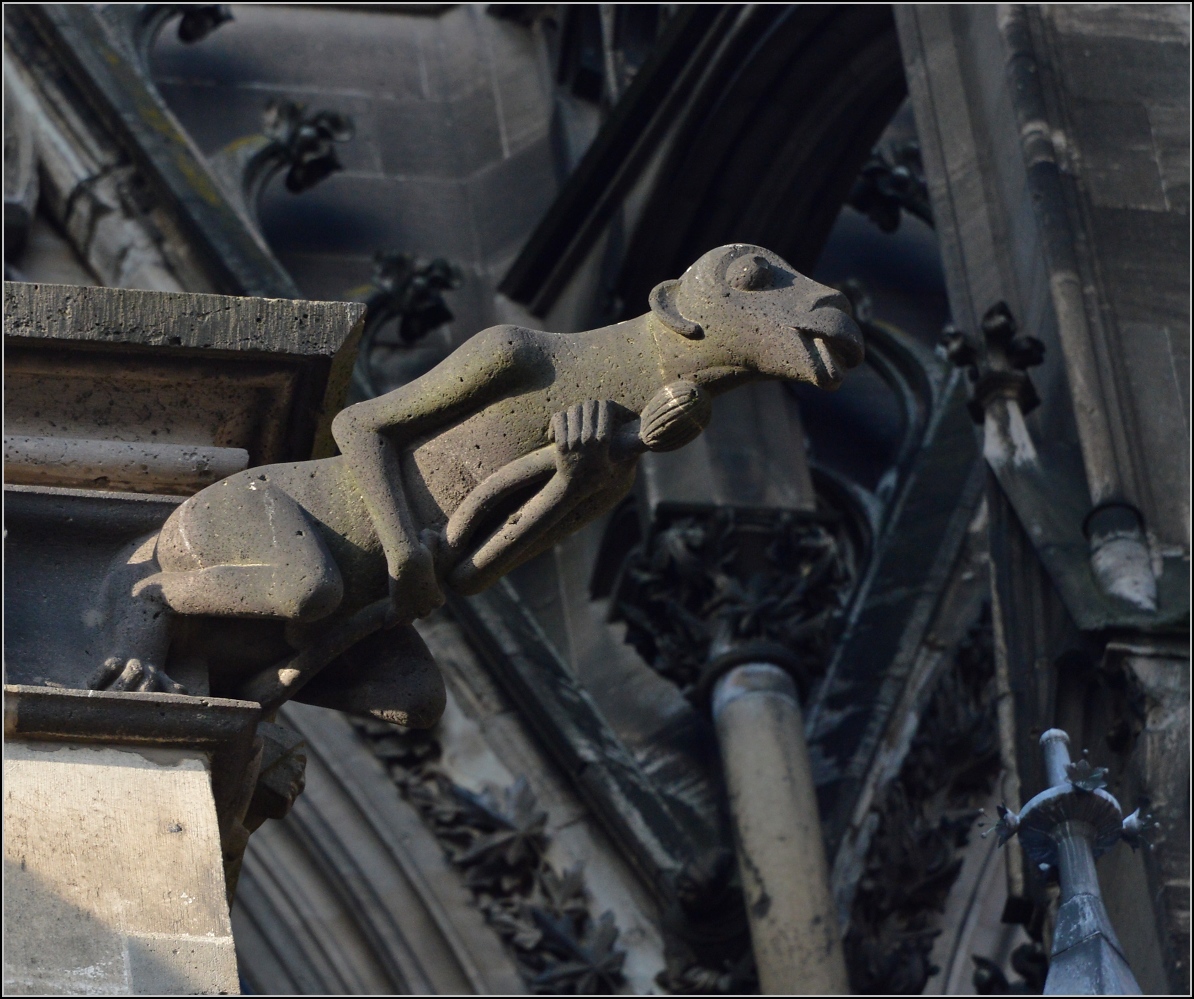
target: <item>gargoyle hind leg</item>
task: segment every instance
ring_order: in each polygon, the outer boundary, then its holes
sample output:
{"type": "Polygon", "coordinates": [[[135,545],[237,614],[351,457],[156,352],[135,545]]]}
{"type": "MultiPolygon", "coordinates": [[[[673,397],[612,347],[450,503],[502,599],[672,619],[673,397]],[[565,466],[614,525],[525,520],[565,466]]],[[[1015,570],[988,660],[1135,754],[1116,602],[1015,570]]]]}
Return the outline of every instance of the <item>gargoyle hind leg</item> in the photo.
{"type": "Polygon", "coordinates": [[[172,680],[162,669],[170,646],[172,614],[156,586],[145,584],[157,574],[158,565],[154,555],[158,534],[154,533],[137,539],[124,547],[113,560],[101,586],[97,608],[101,626],[103,663],[93,675],[89,684],[90,688],[124,691],[187,693],[186,688],[172,680]]]}
{"type": "Polygon", "coordinates": [[[182,503],[159,532],[132,543],[116,556],[103,583],[99,610],[104,622],[104,661],[89,685],[94,689],[187,692],[162,671],[171,639],[171,622],[176,614],[267,618],[304,622],[330,615],[342,599],[343,585],[339,570],[302,509],[285,494],[266,483],[235,476],[182,503]]]}
{"type": "Polygon", "coordinates": [[[249,478],[240,474],[215,485],[183,504],[164,524],[156,549],[161,572],[145,584],[158,586],[166,604],[176,613],[222,617],[258,617],[305,623],[325,618],[341,604],[344,585],[338,567],[303,509],[285,493],[259,478],[249,478]]]}

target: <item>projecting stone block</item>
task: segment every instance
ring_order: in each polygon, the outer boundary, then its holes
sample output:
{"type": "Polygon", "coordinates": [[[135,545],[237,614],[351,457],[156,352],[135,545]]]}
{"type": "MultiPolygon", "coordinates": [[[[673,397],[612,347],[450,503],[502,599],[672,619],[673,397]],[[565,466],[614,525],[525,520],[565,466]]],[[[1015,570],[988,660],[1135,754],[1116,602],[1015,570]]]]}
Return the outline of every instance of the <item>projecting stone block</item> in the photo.
{"type": "Polygon", "coordinates": [[[9,741],[4,750],[5,992],[12,995],[185,994],[240,994],[224,883],[219,830],[207,755],[191,749],[131,748],[69,743],[9,741]]]}
{"type": "MultiPolygon", "coordinates": [[[[363,320],[364,305],[7,282],[4,289],[5,376],[6,610],[5,667],[8,682],[84,687],[99,663],[94,602],[109,561],[123,543],[157,529],[183,497],[243,467],[331,454],[330,421],[342,405],[363,320]]],[[[196,694],[207,691],[205,675],[180,678],[196,694]]]]}
{"type": "MultiPolygon", "coordinates": [[[[250,464],[302,459],[331,452],[330,421],[342,405],[365,309],[357,303],[315,302],[6,282],[4,291],[5,379],[5,430],[10,434],[159,445],[194,446],[247,450],[250,464]]],[[[177,483],[149,481],[141,491],[187,494],[203,484],[184,474],[177,483]]],[[[107,476],[97,475],[89,488],[113,488],[107,476]]],[[[42,474],[39,484],[79,485],[75,478],[51,483],[42,474]]]]}

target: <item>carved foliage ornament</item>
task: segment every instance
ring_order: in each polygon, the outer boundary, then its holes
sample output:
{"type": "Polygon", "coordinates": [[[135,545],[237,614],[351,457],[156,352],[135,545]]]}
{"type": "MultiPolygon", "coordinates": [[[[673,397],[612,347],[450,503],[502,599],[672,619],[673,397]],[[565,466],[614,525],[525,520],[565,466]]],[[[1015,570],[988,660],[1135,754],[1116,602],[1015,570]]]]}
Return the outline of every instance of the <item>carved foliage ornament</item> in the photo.
{"type": "Polygon", "coordinates": [[[546,830],[547,817],[523,777],[501,792],[473,792],[453,782],[437,765],[441,750],[434,732],[398,728],[384,723],[361,721],[353,723],[372,751],[386,766],[401,794],[415,807],[440,842],[451,864],[462,872],[488,922],[508,945],[528,985],[538,994],[611,994],[622,986],[625,953],[615,947],[619,932],[609,911],[596,918],[591,915],[581,867],[559,872],[545,858],[549,840],[546,830]]]}
{"type": "Polygon", "coordinates": [[[853,905],[845,945],[852,986],[859,994],[919,994],[936,970],[928,960],[939,929],[932,924],[931,913],[941,910],[962,866],[960,851],[968,843],[983,800],[989,794],[1000,769],[994,678],[993,641],[989,610],[984,610],[982,618],[970,631],[935,690],[899,774],[876,807],[879,819],[853,905]]]}
{"type": "Polygon", "coordinates": [[[899,227],[902,211],[912,214],[930,226],[934,225],[922,163],[919,143],[914,140],[894,143],[888,152],[876,147],[864,165],[846,203],[866,216],[884,232],[894,232],[899,227]]]}
{"type": "Polygon", "coordinates": [[[628,555],[616,593],[612,614],[627,623],[626,639],[650,665],[693,698],[703,691],[705,665],[722,650],[746,642],[763,640],[781,645],[796,662],[800,680],[807,686],[822,668],[836,636],[856,574],[852,547],[839,523],[787,512],[749,518],[725,508],[675,519],[628,555]]]}

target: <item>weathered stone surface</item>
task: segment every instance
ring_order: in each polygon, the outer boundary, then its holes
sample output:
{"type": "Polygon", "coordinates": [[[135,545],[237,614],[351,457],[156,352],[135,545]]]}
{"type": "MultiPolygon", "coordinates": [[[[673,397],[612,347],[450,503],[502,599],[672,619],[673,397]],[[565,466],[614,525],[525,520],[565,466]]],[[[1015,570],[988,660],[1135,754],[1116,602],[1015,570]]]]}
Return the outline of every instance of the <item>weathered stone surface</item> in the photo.
{"type": "MultiPolygon", "coordinates": [[[[5,398],[6,431],[10,434],[244,449],[253,463],[305,458],[314,450],[331,453],[330,422],[343,403],[363,319],[363,305],[6,282],[4,304],[6,363],[5,398]]],[[[198,482],[172,486],[156,480],[149,484],[154,492],[193,492],[198,482]]],[[[80,484],[69,474],[58,482],[45,470],[37,481],[66,487],[80,484]]],[[[110,483],[93,481],[93,488],[106,488],[110,483]]]]}
{"type": "Polygon", "coordinates": [[[182,749],[130,749],[74,744],[6,741],[4,756],[5,925],[4,986],[7,994],[240,994],[223,877],[219,836],[208,763],[202,754],[182,749]]]}
{"type": "MultiPolygon", "coordinates": [[[[1124,620],[1119,633],[1134,647],[1154,644],[1144,632],[1188,629],[1189,467],[1189,263],[1189,9],[1175,5],[1105,5],[904,6],[895,8],[955,320],[972,331],[993,302],[1006,299],[1025,330],[1045,342],[1045,363],[1033,373],[1043,404],[1021,424],[1024,442],[1038,453],[1050,488],[1033,487],[1028,463],[1003,475],[989,496],[999,652],[1011,694],[1003,715],[1008,803],[1035,783],[1034,733],[1057,724],[1066,701],[1057,658],[1082,643],[1105,644],[1106,635],[1073,585],[1087,555],[1077,527],[1094,505],[1136,509],[1145,529],[1132,564],[1156,573],[1157,608],[1124,620]],[[1069,537],[1048,530],[1047,517],[1065,525],[1069,537]],[[1036,558],[1046,567],[1054,589],[1045,583],[1036,558]]],[[[1144,861],[1109,857],[1104,889],[1127,956],[1145,991],[1188,992],[1186,954],[1189,928],[1188,853],[1184,834],[1160,840],[1144,861]]],[[[1131,757],[1136,791],[1156,800],[1180,801],[1178,827],[1189,823],[1185,771],[1159,760],[1187,760],[1188,752],[1176,752],[1188,695],[1175,646],[1172,665],[1144,670],[1148,718],[1131,757]]],[[[1050,904],[1034,872],[1013,853],[1009,858],[1009,893],[1050,904]]],[[[1092,750],[1114,731],[1087,715],[1081,743],[1092,750]]],[[[1087,703],[1095,683],[1088,678],[1073,703],[1087,703]]],[[[1133,677],[1136,659],[1128,656],[1122,674],[1133,677]]]]}
{"type": "Polygon", "coordinates": [[[849,994],[849,987],[834,906],[812,771],[795,684],[783,670],[771,663],[753,662],[734,667],[715,686],[712,706],[732,813],[745,903],[749,914],[754,954],[762,993],[849,994]]]}
{"type": "MultiPolygon", "coordinates": [[[[343,401],[364,311],[360,304],[307,302],[6,282],[4,305],[6,369],[5,396],[7,526],[5,667],[10,682],[83,686],[102,661],[93,633],[98,624],[96,598],[108,564],[122,545],[157,529],[178,503],[161,494],[187,495],[249,463],[301,459],[331,447],[330,422],[343,401]]],[[[176,667],[193,693],[208,690],[204,668],[176,667]]]]}
{"type": "Polygon", "coordinates": [[[1177,6],[977,8],[953,11],[907,7],[897,11],[956,323],[974,330],[983,311],[999,299],[1007,300],[1024,328],[1047,345],[1038,385],[1047,403],[1029,425],[1051,464],[1059,464],[1067,441],[1080,441],[1092,501],[1125,500],[1136,505],[1164,551],[1188,550],[1189,496],[1184,449],[1169,448],[1174,429],[1189,430],[1188,396],[1182,376],[1189,355],[1188,206],[1189,25],[1177,6]],[[1144,325],[1156,332],[1137,336],[1144,325]]]}
{"type": "MultiPolygon", "coordinates": [[[[150,494],[124,494],[98,489],[61,489],[50,487],[5,485],[6,536],[5,543],[5,677],[7,683],[60,685],[82,689],[102,661],[94,632],[99,623],[95,599],[113,556],[129,541],[156,530],[181,501],[181,497],[150,494]]],[[[179,666],[179,677],[194,694],[207,693],[206,678],[199,672],[179,666]]]]}
{"type": "MultiPolygon", "coordinates": [[[[261,752],[254,742],[258,704],[141,691],[120,693],[81,690],[100,664],[95,634],[103,619],[102,582],[115,553],[161,527],[185,494],[261,458],[299,459],[330,443],[330,420],[342,403],[364,311],[360,305],[21,284],[5,285],[6,426],[9,430],[6,495],[5,678],[31,686],[5,687],[6,735],[15,754],[30,740],[48,740],[46,753],[6,760],[6,818],[19,824],[19,836],[6,827],[6,841],[23,852],[10,862],[7,954],[10,991],[164,994],[238,991],[225,891],[232,892],[248,831],[246,820],[261,752]],[[168,837],[157,826],[191,832],[185,841],[168,837]],[[11,874],[23,855],[28,882],[11,874]]],[[[194,695],[208,693],[206,664],[183,656],[173,667],[194,695]]]]}
{"type": "Polygon", "coordinates": [[[43,483],[85,487],[101,480],[111,488],[141,492],[163,492],[201,488],[247,467],[249,454],[244,449],[170,444],[144,444],[72,438],[14,435],[5,437],[5,473],[10,482],[28,484],[43,483]]]}
{"type": "Polygon", "coordinates": [[[5,336],[10,337],[156,347],[330,357],[343,347],[365,308],[355,303],[256,298],[5,282],[5,336]]]}
{"type": "MultiPolygon", "coordinates": [[[[4,736],[11,741],[99,745],[152,753],[157,750],[184,751],[205,758],[210,776],[209,794],[217,818],[225,883],[231,899],[247,833],[245,817],[263,756],[262,746],[254,731],[261,714],[260,706],[253,702],[146,692],[124,693],[68,689],[43,685],[4,685],[4,736]]],[[[270,740],[269,725],[264,737],[270,740]]]]}
{"type": "MultiPolygon", "coordinates": [[[[242,633],[234,646],[209,643],[204,655],[225,667],[222,682],[271,709],[382,626],[407,625],[443,602],[443,590],[472,594],[618,503],[633,483],[636,457],[647,449],[668,450],[690,441],[709,419],[709,398],[747,382],[787,377],[831,388],[861,359],[861,340],[840,293],[814,283],[762,248],[736,244],[706,253],[680,280],[662,283],[651,295],[652,313],[616,326],[565,336],[503,325],[482,332],[426,376],[383,397],[350,407],[337,416],[332,429],[344,455],[316,462],[272,465],[235,474],[180,505],[156,538],[133,543],[114,560],[99,615],[106,620],[104,666],[92,683],[114,689],[175,689],[163,672],[173,615],[283,620],[288,653],[277,625],[246,658],[242,633]]],[[[361,646],[323,679],[339,676],[335,705],[410,725],[431,725],[443,709],[443,685],[419,637],[407,631],[401,661],[371,662],[361,646]]]]}

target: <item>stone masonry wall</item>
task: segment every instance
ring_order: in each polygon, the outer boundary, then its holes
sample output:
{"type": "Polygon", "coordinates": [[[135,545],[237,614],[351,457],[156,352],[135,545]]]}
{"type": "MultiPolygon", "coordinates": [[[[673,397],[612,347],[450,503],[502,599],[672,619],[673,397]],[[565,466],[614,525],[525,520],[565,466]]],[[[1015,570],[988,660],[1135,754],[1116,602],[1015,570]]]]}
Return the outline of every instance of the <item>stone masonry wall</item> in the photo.
{"type": "Polygon", "coordinates": [[[1084,226],[1096,266],[1097,292],[1119,370],[1117,379],[1126,449],[1136,455],[1136,488],[1148,527],[1166,553],[1189,553],[1190,315],[1190,7],[1184,4],[1100,5],[1046,5],[1042,11],[1054,84],[1070,169],[1078,177],[1084,226]]]}
{"type": "Polygon", "coordinates": [[[464,268],[465,285],[448,297],[456,318],[447,335],[454,344],[495,321],[493,287],[556,194],[557,176],[549,141],[552,101],[550,74],[533,30],[487,16],[482,5],[427,5],[429,13],[395,10],[393,5],[233,5],[233,20],[196,45],[182,45],[171,28],[163,32],[153,54],[153,73],[162,95],[204,152],[211,154],[237,138],[260,131],[262,109],[273,99],[305,102],[309,111],[338,110],[353,117],[356,137],[338,148],[345,169],[300,196],[291,195],[278,178],[265,193],[260,217],[269,243],[307,297],[334,300],[369,279],[373,252],[394,249],[426,256],[445,256],[464,268]]]}

